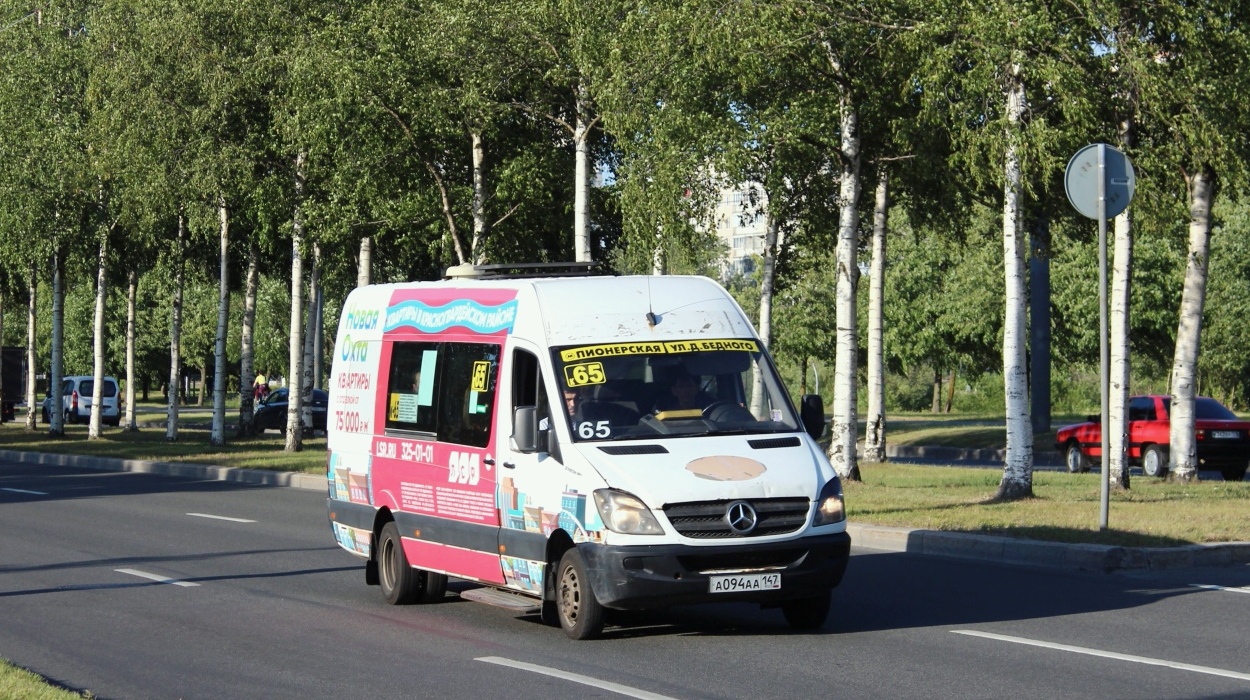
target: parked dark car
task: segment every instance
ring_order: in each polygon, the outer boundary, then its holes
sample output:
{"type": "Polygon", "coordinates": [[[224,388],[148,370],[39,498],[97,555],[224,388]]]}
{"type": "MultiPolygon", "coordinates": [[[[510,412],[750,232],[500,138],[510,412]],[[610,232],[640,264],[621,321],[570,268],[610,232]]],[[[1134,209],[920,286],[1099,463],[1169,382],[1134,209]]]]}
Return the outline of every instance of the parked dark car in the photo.
{"type": "MultiPolygon", "coordinates": [[[[1239,481],[1244,479],[1250,459],[1250,421],[1243,420],[1217,401],[1208,397],[1197,397],[1195,404],[1195,435],[1199,468],[1221,471],[1226,480],[1239,481]]],[[[1168,471],[1170,431],[1169,413],[1171,398],[1165,395],[1133,396],[1128,404],[1129,464],[1140,464],[1146,476],[1163,477],[1168,471]]],[[[1068,472],[1087,472],[1093,463],[1101,459],[1101,427],[1098,416],[1091,416],[1089,421],[1060,428],[1056,434],[1056,446],[1065,456],[1068,472]]]]}
{"type": "MultiPolygon", "coordinates": [[[[260,434],[266,430],[284,431],[287,425],[288,393],[288,388],[281,388],[272,391],[263,399],[257,402],[253,419],[255,431],[260,434]]],[[[327,422],[328,392],[314,389],[312,396],[312,417],[314,430],[325,431],[327,422]]]]}

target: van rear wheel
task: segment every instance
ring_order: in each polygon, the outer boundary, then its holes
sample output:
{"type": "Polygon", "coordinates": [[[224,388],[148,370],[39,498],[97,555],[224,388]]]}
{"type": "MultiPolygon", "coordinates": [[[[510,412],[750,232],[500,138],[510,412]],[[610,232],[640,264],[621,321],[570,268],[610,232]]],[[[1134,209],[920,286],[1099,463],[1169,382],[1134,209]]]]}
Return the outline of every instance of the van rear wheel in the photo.
{"type": "Polygon", "coordinates": [[[390,605],[406,605],[414,603],[421,592],[421,572],[411,567],[406,559],[397,527],[394,522],[389,522],[382,528],[376,555],[378,567],[379,584],[385,599],[390,605]]]}
{"type": "Polygon", "coordinates": [[[818,629],[823,626],[827,619],[831,608],[831,592],[823,595],[809,598],[788,601],[782,604],[782,611],[787,622],[793,629],[807,631],[818,629]]]}
{"type": "Polygon", "coordinates": [[[584,560],[580,552],[574,547],[565,552],[559,564],[556,596],[557,609],[560,623],[567,636],[577,640],[593,639],[601,634],[604,626],[604,608],[596,599],[591,586],[584,560]]]}

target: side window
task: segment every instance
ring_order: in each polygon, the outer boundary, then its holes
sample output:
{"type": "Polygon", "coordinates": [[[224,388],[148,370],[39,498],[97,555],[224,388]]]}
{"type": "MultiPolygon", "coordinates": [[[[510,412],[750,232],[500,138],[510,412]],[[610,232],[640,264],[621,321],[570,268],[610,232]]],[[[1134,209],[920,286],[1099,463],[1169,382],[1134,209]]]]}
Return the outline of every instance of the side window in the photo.
{"type": "Polygon", "coordinates": [[[391,368],[388,386],[388,406],[386,424],[387,428],[436,434],[437,430],[436,384],[440,361],[439,345],[434,343],[396,343],[392,348],[391,368]]]}
{"type": "Polygon", "coordinates": [[[1147,398],[1139,398],[1130,400],[1128,420],[1133,421],[1155,420],[1155,409],[1153,399],[1147,398]]]}
{"type": "Polygon", "coordinates": [[[513,357],[513,380],[512,395],[513,407],[532,406],[536,407],[536,419],[539,430],[545,430],[551,427],[551,407],[541,374],[538,358],[533,353],[520,349],[515,349],[513,357]]]}
{"type": "Polygon", "coordinates": [[[440,346],[440,361],[442,365],[437,382],[438,404],[438,440],[470,446],[484,447],[489,443],[495,398],[500,346],[471,343],[445,343],[440,346]]]}

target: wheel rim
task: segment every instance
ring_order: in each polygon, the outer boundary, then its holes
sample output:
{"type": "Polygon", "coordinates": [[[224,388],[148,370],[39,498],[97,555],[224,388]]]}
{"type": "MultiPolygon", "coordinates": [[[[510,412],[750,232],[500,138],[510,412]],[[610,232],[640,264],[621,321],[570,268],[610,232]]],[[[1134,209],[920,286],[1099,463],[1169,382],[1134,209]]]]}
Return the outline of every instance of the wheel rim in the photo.
{"type": "Polygon", "coordinates": [[[381,581],[385,590],[393,590],[396,585],[396,571],[397,567],[395,547],[394,541],[388,538],[383,541],[383,548],[382,555],[379,559],[380,565],[381,581]]]}
{"type": "Polygon", "coordinates": [[[1067,468],[1070,473],[1075,473],[1080,471],[1081,463],[1081,455],[1078,448],[1074,447],[1070,447],[1068,451],[1067,460],[1067,468]]]}
{"type": "Polygon", "coordinates": [[[1147,476],[1158,476],[1160,464],[1160,458],[1158,452],[1154,450],[1148,450],[1144,456],[1143,465],[1143,470],[1147,476]]]}
{"type": "Polygon", "coordinates": [[[561,619],[570,627],[576,626],[581,599],[580,580],[574,567],[570,566],[564,569],[560,582],[559,603],[561,619]]]}

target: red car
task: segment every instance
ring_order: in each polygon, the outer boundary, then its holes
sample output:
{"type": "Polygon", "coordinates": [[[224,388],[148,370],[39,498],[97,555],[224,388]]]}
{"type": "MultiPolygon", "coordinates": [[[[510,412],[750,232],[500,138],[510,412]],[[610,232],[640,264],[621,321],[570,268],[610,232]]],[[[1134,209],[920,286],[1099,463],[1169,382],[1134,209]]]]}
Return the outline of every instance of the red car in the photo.
{"type": "MultiPolygon", "coordinates": [[[[1240,419],[1230,410],[1212,398],[1198,397],[1195,406],[1195,421],[1198,468],[1222,471],[1225,480],[1242,481],[1250,463],[1250,421],[1240,419]]],[[[1130,464],[1139,464],[1147,476],[1164,476],[1168,467],[1170,396],[1163,395],[1133,396],[1128,405],[1129,437],[1128,455],[1130,464]]],[[[1096,416],[1091,416],[1091,421],[1060,428],[1056,434],[1056,446],[1065,456],[1068,472],[1087,472],[1094,462],[1101,460],[1101,426],[1096,416]]]]}

